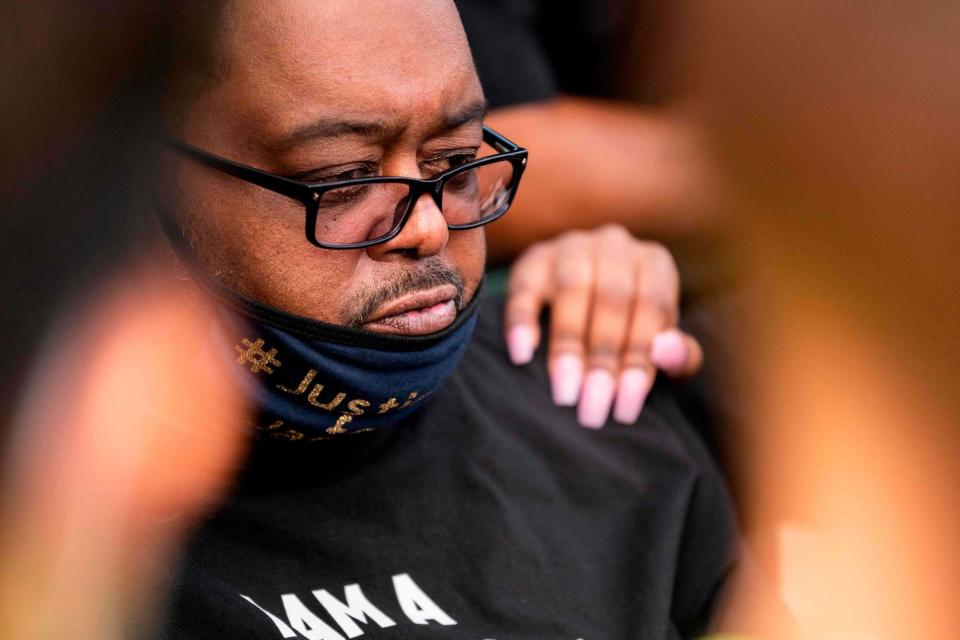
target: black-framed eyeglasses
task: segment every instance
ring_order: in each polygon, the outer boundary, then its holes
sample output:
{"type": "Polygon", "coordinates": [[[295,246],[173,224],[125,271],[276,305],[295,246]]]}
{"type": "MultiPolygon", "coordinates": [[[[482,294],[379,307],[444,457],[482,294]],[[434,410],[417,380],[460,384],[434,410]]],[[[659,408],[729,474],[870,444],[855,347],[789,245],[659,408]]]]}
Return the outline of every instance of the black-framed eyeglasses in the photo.
{"type": "Polygon", "coordinates": [[[489,223],[505,214],[513,201],[527,161],[528,152],[488,127],[483,127],[483,143],[475,159],[447,170],[429,179],[386,176],[379,176],[320,183],[308,183],[263,171],[216,156],[175,138],[166,139],[172,148],[209,167],[301,202],[306,208],[305,229],[307,240],[318,247],[328,249],[359,249],[389,241],[400,233],[419,199],[428,194],[443,214],[449,229],[459,230],[475,228],[489,223]]]}

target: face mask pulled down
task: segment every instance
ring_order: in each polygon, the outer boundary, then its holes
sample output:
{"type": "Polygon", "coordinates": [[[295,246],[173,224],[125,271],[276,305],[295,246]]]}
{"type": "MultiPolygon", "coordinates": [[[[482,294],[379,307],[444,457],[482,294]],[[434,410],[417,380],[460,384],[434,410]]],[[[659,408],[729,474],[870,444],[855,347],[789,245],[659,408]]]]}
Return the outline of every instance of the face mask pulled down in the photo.
{"type": "Polygon", "coordinates": [[[478,294],[458,315],[454,323],[442,331],[424,336],[391,336],[320,322],[286,313],[228,293],[226,301],[240,321],[217,323],[218,342],[224,350],[232,349],[237,366],[237,383],[250,400],[254,412],[253,425],[267,437],[301,442],[319,442],[371,431],[397,423],[418,409],[424,401],[437,391],[456,367],[467,347],[477,321],[478,294]]]}

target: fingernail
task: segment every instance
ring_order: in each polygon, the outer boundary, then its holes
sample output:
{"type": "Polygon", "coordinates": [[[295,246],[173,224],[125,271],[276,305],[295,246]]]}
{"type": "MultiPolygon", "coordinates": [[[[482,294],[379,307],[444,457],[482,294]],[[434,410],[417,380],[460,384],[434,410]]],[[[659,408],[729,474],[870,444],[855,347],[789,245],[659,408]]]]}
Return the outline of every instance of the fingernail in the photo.
{"type": "Polygon", "coordinates": [[[681,369],[688,357],[686,345],[679,331],[675,329],[669,329],[655,335],[652,340],[650,357],[652,362],[660,369],[669,370],[681,369]]]}
{"type": "Polygon", "coordinates": [[[615,389],[615,383],[613,375],[607,370],[600,369],[589,372],[585,380],[583,393],[578,412],[578,418],[582,426],[590,428],[599,429],[606,423],[613,400],[615,389]]]}
{"type": "Polygon", "coordinates": [[[532,360],[535,348],[535,337],[533,329],[526,325],[517,325],[508,330],[507,341],[508,351],[511,362],[515,365],[521,365],[529,363],[532,360]]]}
{"type": "Polygon", "coordinates": [[[583,365],[580,357],[570,354],[565,354],[557,357],[554,362],[551,373],[551,383],[554,403],[559,406],[572,406],[576,405],[580,395],[580,391],[583,375],[583,365]]]}
{"type": "Polygon", "coordinates": [[[613,415],[616,421],[623,424],[634,424],[642,411],[650,386],[651,378],[645,370],[637,368],[625,369],[620,377],[619,385],[613,415]]]}

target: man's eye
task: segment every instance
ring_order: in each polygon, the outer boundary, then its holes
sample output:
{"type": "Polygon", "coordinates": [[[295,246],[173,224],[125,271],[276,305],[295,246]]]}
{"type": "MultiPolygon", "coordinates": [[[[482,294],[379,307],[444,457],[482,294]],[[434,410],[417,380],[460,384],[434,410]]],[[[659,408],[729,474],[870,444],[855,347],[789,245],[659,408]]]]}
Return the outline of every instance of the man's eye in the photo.
{"type": "Polygon", "coordinates": [[[359,165],[348,167],[338,167],[333,169],[321,170],[316,170],[299,174],[295,178],[301,181],[313,184],[320,184],[344,181],[375,176],[377,175],[377,170],[375,166],[371,165],[359,165]]]}
{"type": "Polygon", "coordinates": [[[458,167],[473,161],[476,159],[476,153],[472,153],[468,154],[460,154],[453,156],[449,157],[449,167],[452,168],[458,167]]]}
{"type": "Polygon", "coordinates": [[[323,181],[328,182],[343,181],[369,177],[376,175],[376,171],[366,167],[358,167],[346,171],[340,172],[323,181]]]}
{"type": "Polygon", "coordinates": [[[468,164],[476,159],[476,152],[470,152],[468,153],[459,153],[436,157],[428,160],[423,163],[428,169],[430,173],[434,175],[468,164]]]}

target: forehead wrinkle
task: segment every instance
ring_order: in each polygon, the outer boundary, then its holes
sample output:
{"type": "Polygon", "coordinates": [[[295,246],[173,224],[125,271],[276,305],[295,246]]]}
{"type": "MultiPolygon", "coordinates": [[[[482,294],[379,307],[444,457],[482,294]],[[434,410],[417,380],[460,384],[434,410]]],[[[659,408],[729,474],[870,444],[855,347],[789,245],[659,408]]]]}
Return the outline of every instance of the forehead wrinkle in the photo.
{"type": "MultiPolygon", "coordinates": [[[[403,115],[402,110],[398,110],[393,118],[366,118],[362,116],[324,117],[299,125],[280,135],[276,141],[265,145],[275,152],[283,152],[304,143],[350,137],[354,137],[377,142],[388,143],[400,137],[409,126],[409,122],[403,115]]],[[[433,134],[451,130],[472,122],[482,122],[488,110],[488,103],[483,97],[469,102],[463,106],[447,109],[442,117],[442,122],[429,132],[433,134]]]]}
{"type": "MultiPolygon", "coordinates": [[[[356,137],[366,141],[388,143],[400,137],[409,125],[401,116],[391,120],[382,119],[368,120],[347,116],[343,119],[333,118],[322,118],[296,127],[291,131],[283,134],[274,142],[269,142],[264,145],[271,151],[278,153],[288,151],[301,144],[320,141],[356,137]]],[[[449,111],[444,117],[442,124],[430,131],[431,135],[452,130],[470,123],[483,121],[488,109],[486,100],[472,101],[463,108],[449,111]]]]}

